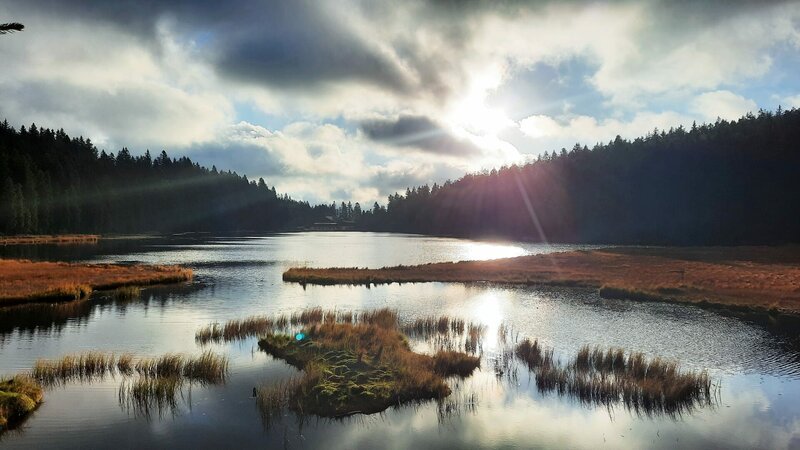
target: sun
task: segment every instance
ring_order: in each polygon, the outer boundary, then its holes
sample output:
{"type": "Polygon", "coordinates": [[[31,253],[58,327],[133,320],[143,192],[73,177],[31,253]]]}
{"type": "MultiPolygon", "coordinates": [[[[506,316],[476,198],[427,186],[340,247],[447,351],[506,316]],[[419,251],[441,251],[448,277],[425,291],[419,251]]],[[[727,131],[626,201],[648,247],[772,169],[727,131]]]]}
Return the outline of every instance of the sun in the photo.
{"type": "Polygon", "coordinates": [[[454,106],[453,110],[450,114],[450,120],[453,125],[467,132],[483,136],[489,136],[493,137],[506,128],[513,126],[514,122],[510,119],[502,109],[488,107],[483,98],[466,98],[454,106]]]}
{"type": "Polygon", "coordinates": [[[447,111],[446,118],[455,131],[476,136],[493,138],[504,129],[514,126],[515,122],[509,118],[504,110],[498,107],[490,107],[487,103],[488,96],[502,84],[504,76],[504,69],[499,66],[492,66],[479,75],[475,75],[463,97],[451,104],[447,111]]]}

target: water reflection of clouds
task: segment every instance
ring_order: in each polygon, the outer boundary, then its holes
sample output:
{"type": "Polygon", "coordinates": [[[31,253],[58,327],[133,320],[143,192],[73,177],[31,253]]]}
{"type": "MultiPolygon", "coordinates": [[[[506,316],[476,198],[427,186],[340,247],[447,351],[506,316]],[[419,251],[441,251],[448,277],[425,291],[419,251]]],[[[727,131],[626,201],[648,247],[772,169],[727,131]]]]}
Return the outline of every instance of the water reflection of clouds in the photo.
{"type": "MultiPolygon", "coordinates": [[[[766,398],[757,390],[739,392],[728,408],[720,410],[706,410],[694,416],[692,420],[642,419],[623,410],[610,413],[603,408],[587,408],[554,396],[543,397],[520,395],[515,392],[504,392],[497,398],[482,398],[480,406],[474,411],[463,415],[442,425],[436,418],[436,406],[432,404],[412,409],[407,408],[387,412],[384,420],[368,427],[342,426],[337,430],[325,430],[336,437],[337,444],[331,448],[359,448],[379,444],[375,435],[380,435],[384,446],[388,443],[396,448],[447,447],[497,447],[518,446],[522,443],[540,448],[707,448],[712,447],[735,448],[794,448],[800,438],[800,420],[788,417],[784,424],[776,424],[764,416],[761,403],[766,398]]],[[[307,442],[319,442],[317,436],[311,436],[306,429],[307,442]]]]}

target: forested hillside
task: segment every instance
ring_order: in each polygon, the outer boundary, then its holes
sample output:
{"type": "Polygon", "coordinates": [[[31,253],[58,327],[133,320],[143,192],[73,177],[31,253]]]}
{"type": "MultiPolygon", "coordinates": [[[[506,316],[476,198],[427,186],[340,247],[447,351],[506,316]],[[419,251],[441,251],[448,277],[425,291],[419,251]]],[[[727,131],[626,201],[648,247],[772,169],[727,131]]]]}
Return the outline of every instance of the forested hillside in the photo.
{"type": "Polygon", "coordinates": [[[361,226],[372,229],[467,236],[493,236],[559,242],[659,244],[736,244],[800,242],[800,110],[779,111],[763,112],[731,122],[720,120],[713,124],[658,131],[632,141],[620,139],[590,149],[580,145],[546,155],[538,161],[524,166],[513,166],[483,174],[468,175],[455,182],[409,189],[404,195],[390,195],[386,211],[377,207],[364,216],[361,226]]]}
{"type": "Polygon", "coordinates": [[[171,160],[164,151],[153,159],[149,153],[134,157],[124,148],[115,155],[99,151],[89,140],[68,137],[63,130],[38,129],[35,125],[17,130],[4,121],[0,126],[0,234],[78,232],[123,233],[142,232],[275,230],[310,222],[329,213],[327,206],[312,207],[307,203],[280,196],[261,179],[256,182],[233,173],[204,168],[185,157],[171,160]]]}

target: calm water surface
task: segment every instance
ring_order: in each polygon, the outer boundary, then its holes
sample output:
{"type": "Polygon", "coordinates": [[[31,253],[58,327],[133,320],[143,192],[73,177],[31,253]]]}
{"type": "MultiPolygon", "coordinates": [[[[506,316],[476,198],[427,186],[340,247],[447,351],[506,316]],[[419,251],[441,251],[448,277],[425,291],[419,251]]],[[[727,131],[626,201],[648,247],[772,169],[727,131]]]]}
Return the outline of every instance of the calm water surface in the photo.
{"type": "Polygon", "coordinates": [[[293,368],[257,350],[256,339],[207,347],[231,357],[231,373],[226,385],[185,388],[177,410],[146,416],[120,405],[118,398],[119,378],[90,383],[73,383],[47,390],[45,402],[22,427],[0,435],[0,448],[137,448],[160,447],[217,448],[243,447],[334,448],[565,448],[800,448],[800,348],[797,327],[780,327],[687,306],[604,300],[590,290],[430,283],[367,287],[303,286],[281,282],[281,272],[296,265],[380,267],[387,265],[506,257],[586,247],[481,242],[416,236],[363,233],[300,233],[247,238],[181,237],[162,239],[105,241],[96,246],[62,247],[6,247],[1,256],[59,260],[184,264],[196,270],[192,284],[146,289],[139,300],[119,301],[103,298],[66,304],[0,309],[0,375],[29,369],[35,360],[86,350],[128,351],[147,356],[170,352],[199,353],[203,349],[193,340],[197,329],[209,323],[259,314],[288,313],[312,306],[358,310],[391,307],[399,310],[402,320],[443,313],[486,324],[482,369],[466,381],[453,381],[454,393],[446,403],[431,402],[391,409],[382,414],[337,420],[307,419],[302,422],[291,414],[266,429],[251,396],[253,386],[273,383],[297,373],[293,368]],[[509,324],[516,332],[554,347],[558,355],[570,355],[584,344],[614,346],[680,360],[683,368],[707,370],[721,386],[715,404],[677,417],[641,416],[617,406],[611,409],[583,404],[574,399],[539,393],[526,369],[518,372],[518,378],[497,377],[491,365],[499,350],[495,332],[501,323],[509,324]]]}

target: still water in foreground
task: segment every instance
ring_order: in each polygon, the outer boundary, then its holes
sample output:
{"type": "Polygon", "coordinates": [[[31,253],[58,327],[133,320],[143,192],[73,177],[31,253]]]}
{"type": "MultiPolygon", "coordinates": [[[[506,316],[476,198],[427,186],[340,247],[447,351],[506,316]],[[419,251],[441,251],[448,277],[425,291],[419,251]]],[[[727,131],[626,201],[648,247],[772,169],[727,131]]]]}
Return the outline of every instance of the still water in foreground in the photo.
{"type": "Polygon", "coordinates": [[[773,326],[687,306],[600,299],[593,290],[428,283],[368,287],[302,286],[281,282],[282,271],[295,265],[380,267],[390,265],[505,257],[582,248],[574,246],[547,246],[519,243],[489,243],[417,236],[362,233],[301,233],[246,238],[178,237],[159,239],[106,241],[96,246],[66,247],[9,247],[2,250],[4,257],[187,265],[195,270],[195,280],[189,285],[145,289],[140,299],[123,301],[101,298],[67,304],[19,307],[0,310],[0,374],[11,374],[31,368],[34,360],[87,350],[101,350],[155,356],[172,351],[198,355],[204,348],[231,357],[230,374],[224,385],[185,387],[176,408],[147,416],[119,402],[120,378],[87,383],[74,382],[47,390],[44,404],[19,428],[0,435],[0,448],[182,447],[397,448],[509,447],[634,448],[795,448],[800,447],[800,350],[796,328],[782,331],[773,326]],[[252,394],[254,387],[290,378],[296,370],[258,350],[255,339],[200,347],[194,333],[206,324],[255,315],[290,313],[315,305],[328,309],[360,311],[385,307],[397,309],[402,320],[444,314],[482,323],[487,327],[480,370],[467,380],[451,380],[453,394],[444,402],[430,402],[390,409],[381,414],[333,420],[287,416],[265,428],[252,394]],[[493,366],[502,348],[495,336],[503,323],[521,337],[535,338],[556,350],[556,355],[567,359],[585,344],[644,352],[648,356],[678,359],[684,369],[707,370],[719,387],[714,403],[677,416],[636,414],[619,405],[610,408],[588,404],[567,396],[537,391],[534,376],[521,368],[516,377],[498,376],[493,366]]]}

